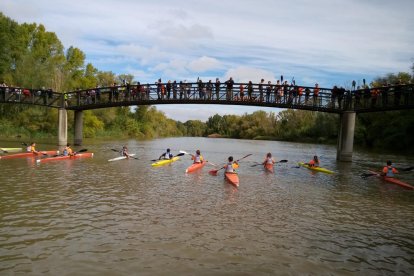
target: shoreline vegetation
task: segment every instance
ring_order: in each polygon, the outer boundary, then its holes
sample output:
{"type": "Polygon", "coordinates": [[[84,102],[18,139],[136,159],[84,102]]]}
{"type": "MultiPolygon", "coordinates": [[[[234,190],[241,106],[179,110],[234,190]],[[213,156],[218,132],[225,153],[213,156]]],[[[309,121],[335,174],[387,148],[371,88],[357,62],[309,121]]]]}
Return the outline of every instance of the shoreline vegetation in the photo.
{"type": "MultiPolygon", "coordinates": [[[[135,109],[120,107],[84,111],[83,124],[83,132],[84,138],[102,139],[106,137],[112,139],[150,139],[170,137],[198,137],[285,141],[311,143],[336,144],[339,127],[339,115],[299,110],[284,110],[278,113],[259,111],[249,114],[239,115],[213,115],[205,122],[194,120],[183,122],[172,120],[153,106],[140,106],[135,109]]],[[[110,71],[101,71],[86,61],[86,55],[79,49],[73,46],[65,49],[55,33],[46,31],[44,25],[32,23],[18,23],[0,13],[0,84],[4,89],[8,86],[50,89],[54,91],[70,91],[125,82],[134,83],[134,76],[126,74],[117,75],[110,71]]],[[[356,121],[354,145],[361,148],[381,150],[390,150],[407,154],[414,154],[414,110],[407,110],[367,114],[358,114],[356,121]]],[[[0,104],[0,139],[13,139],[18,136],[22,140],[57,139],[58,110],[43,107],[6,104],[0,104]]],[[[409,73],[402,72],[395,74],[391,73],[383,77],[378,77],[373,83],[413,83],[414,77],[409,73]]],[[[69,110],[68,119],[68,138],[73,139],[73,113],[69,110]]]]}

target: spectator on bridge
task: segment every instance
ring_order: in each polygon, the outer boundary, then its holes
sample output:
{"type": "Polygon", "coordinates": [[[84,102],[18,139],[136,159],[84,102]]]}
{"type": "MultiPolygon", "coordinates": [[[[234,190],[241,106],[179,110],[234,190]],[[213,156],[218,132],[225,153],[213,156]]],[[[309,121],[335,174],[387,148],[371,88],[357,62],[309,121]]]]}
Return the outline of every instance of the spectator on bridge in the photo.
{"type": "Polygon", "coordinates": [[[264,97],[263,96],[264,80],[265,79],[261,79],[261,80],[258,87],[259,89],[259,101],[262,102],[263,102],[264,97]]]}
{"type": "Polygon", "coordinates": [[[334,108],[335,108],[335,104],[337,96],[339,92],[337,91],[339,90],[337,86],[336,85],[332,88],[331,93],[331,107],[334,108]]]}
{"type": "Polygon", "coordinates": [[[225,81],[226,87],[226,99],[228,100],[232,100],[233,98],[233,88],[234,82],[231,76],[228,81],[227,79],[226,83],[225,81]]]}
{"type": "Polygon", "coordinates": [[[176,80],[174,80],[172,85],[173,93],[173,99],[177,99],[177,91],[178,89],[176,80]]]}
{"type": "Polygon", "coordinates": [[[342,85],[338,90],[338,103],[339,109],[342,109],[343,103],[343,99],[346,91],[344,87],[343,89],[342,85]]]}
{"type": "Polygon", "coordinates": [[[182,80],[181,82],[180,80],[179,85],[179,98],[180,100],[183,99],[184,96],[186,99],[185,91],[185,87],[182,80]]]}
{"type": "Polygon", "coordinates": [[[319,97],[319,87],[318,83],[316,83],[314,88],[313,91],[313,104],[314,106],[320,104],[318,103],[319,97]]]}
{"type": "Polygon", "coordinates": [[[277,80],[277,82],[275,86],[275,95],[276,103],[281,103],[283,96],[283,90],[279,80],[277,80]]]}
{"type": "Polygon", "coordinates": [[[219,93],[220,95],[220,89],[221,83],[219,79],[220,78],[216,78],[215,87],[216,100],[219,100],[220,96],[219,93]]]}
{"type": "Polygon", "coordinates": [[[169,99],[170,99],[171,92],[172,86],[171,80],[168,80],[167,84],[166,85],[166,98],[169,99]]]}
{"type": "Polygon", "coordinates": [[[371,108],[372,108],[376,107],[377,101],[377,100],[379,93],[378,89],[374,86],[373,88],[372,86],[371,93],[371,108]]]}
{"type": "Polygon", "coordinates": [[[204,85],[201,79],[198,79],[197,82],[199,94],[199,99],[204,99],[204,95],[203,91],[204,89],[204,85]]]}
{"type": "Polygon", "coordinates": [[[289,86],[287,81],[286,80],[283,84],[283,103],[285,103],[285,104],[289,101],[287,101],[289,94],[289,86]]]}
{"type": "Polygon", "coordinates": [[[246,85],[248,97],[249,102],[250,101],[252,101],[253,89],[253,85],[252,81],[249,81],[247,87],[246,85]]]}
{"type": "Polygon", "coordinates": [[[301,104],[301,98],[303,94],[303,87],[299,86],[301,87],[296,86],[297,88],[298,98],[298,102],[294,103],[297,104],[301,104]]]}
{"type": "Polygon", "coordinates": [[[208,100],[211,100],[212,99],[212,95],[213,85],[211,80],[209,80],[206,86],[207,96],[208,100]]]}
{"type": "Polygon", "coordinates": [[[156,92],[157,90],[157,98],[158,100],[161,99],[161,87],[162,83],[161,82],[161,78],[156,82],[155,83],[157,88],[156,92]]]}
{"type": "Polygon", "coordinates": [[[244,88],[243,84],[240,84],[239,88],[240,92],[240,100],[243,101],[244,99],[244,88]]]}
{"type": "Polygon", "coordinates": [[[354,91],[355,101],[355,107],[360,107],[361,105],[361,100],[362,92],[360,86],[357,86],[355,93],[354,91]]]}
{"type": "Polygon", "coordinates": [[[268,85],[266,87],[266,102],[269,103],[270,101],[271,92],[272,90],[271,81],[268,81],[268,85]]]}
{"type": "Polygon", "coordinates": [[[352,91],[355,91],[356,83],[356,82],[354,79],[352,82],[352,91]]]}
{"type": "Polygon", "coordinates": [[[364,107],[368,107],[370,100],[371,96],[371,92],[369,87],[368,85],[364,85],[364,90],[363,94],[364,100],[364,107]]]}

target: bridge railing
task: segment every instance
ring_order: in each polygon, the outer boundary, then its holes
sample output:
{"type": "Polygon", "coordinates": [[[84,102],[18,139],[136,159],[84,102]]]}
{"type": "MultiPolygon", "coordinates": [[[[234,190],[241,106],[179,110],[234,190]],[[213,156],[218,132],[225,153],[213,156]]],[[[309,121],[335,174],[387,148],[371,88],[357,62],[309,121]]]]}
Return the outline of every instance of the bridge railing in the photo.
{"type": "Polygon", "coordinates": [[[374,88],[367,88],[351,91],[347,90],[309,87],[286,85],[267,85],[240,83],[235,83],[231,89],[224,84],[217,86],[213,83],[200,85],[199,83],[182,83],[172,84],[168,90],[166,84],[153,84],[101,87],[64,93],[60,93],[49,90],[19,88],[21,87],[0,87],[0,103],[14,103],[40,105],[56,108],[64,107],[68,109],[91,109],[108,107],[146,104],[193,103],[247,105],[264,106],[301,109],[340,113],[347,110],[359,112],[370,112],[401,109],[414,108],[414,84],[389,86],[374,88]]]}
{"type": "Polygon", "coordinates": [[[63,103],[62,99],[64,94],[62,93],[55,92],[50,89],[46,90],[40,89],[32,89],[17,87],[0,87],[0,103],[28,104],[44,106],[52,107],[57,108],[62,107],[63,103]]]}
{"type": "Polygon", "coordinates": [[[332,105],[331,100],[331,89],[299,86],[283,85],[266,85],[239,83],[235,83],[232,88],[228,87],[224,84],[217,86],[213,83],[204,83],[201,85],[198,83],[179,83],[172,85],[170,89],[166,88],[167,84],[164,83],[160,85],[152,84],[122,86],[100,87],[66,93],[65,107],[69,109],[89,109],[125,105],[154,104],[183,103],[194,103],[256,105],[286,107],[291,107],[311,109],[332,109],[341,110],[345,108],[345,104],[332,105]]]}

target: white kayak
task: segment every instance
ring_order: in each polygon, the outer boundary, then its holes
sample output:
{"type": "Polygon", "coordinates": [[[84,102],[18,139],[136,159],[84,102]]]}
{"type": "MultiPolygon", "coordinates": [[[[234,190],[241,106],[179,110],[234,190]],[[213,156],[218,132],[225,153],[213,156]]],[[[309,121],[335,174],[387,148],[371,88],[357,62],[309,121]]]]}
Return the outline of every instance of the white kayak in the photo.
{"type": "MultiPolygon", "coordinates": [[[[113,158],[108,160],[109,162],[123,160],[123,159],[127,159],[127,157],[125,156],[118,156],[120,157],[113,158]]],[[[135,154],[129,154],[130,157],[135,156],[135,154]]]]}

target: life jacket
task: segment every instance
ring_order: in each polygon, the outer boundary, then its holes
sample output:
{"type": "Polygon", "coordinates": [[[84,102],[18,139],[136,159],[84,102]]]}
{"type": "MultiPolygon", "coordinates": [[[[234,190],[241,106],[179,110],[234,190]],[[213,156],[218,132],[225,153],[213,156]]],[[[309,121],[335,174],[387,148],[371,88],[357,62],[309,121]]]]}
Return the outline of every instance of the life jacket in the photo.
{"type": "Polygon", "coordinates": [[[172,159],[173,158],[173,154],[169,153],[170,152],[165,152],[163,155],[165,160],[166,159],[172,159]]]}
{"type": "Polygon", "coordinates": [[[394,177],[394,175],[397,171],[396,169],[391,166],[385,166],[383,169],[383,173],[385,173],[385,176],[388,177],[394,177]]]}
{"type": "Polygon", "coordinates": [[[301,96],[303,95],[303,89],[304,88],[300,87],[298,89],[298,95],[301,96]]]}
{"type": "Polygon", "coordinates": [[[68,152],[67,148],[64,148],[63,152],[63,156],[68,156],[68,152]]]}
{"type": "Polygon", "coordinates": [[[202,163],[203,159],[204,158],[200,155],[196,154],[192,159],[194,160],[194,163],[202,163]]]}
{"type": "Polygon", "coordinates": [[[26,151],[27,152],[32,152],[32,146],[27,146],[26,151]]]}
{"type": "Polygon", "coordinates": [[[226,166],[226,172],[234,172],[233,163],[234,162],[228,162],[226,166]]]}
{"type": "Polygon", "coordinates": [[[311,160],[310,160],[308,164],[310,164],[308,165],[312,167],[313,166],[319,166],[319,162],[315,162],[315,160],[313,159],[311,160]]]}
{"type": "Polygon", "coordinates": [[[272,157],[266,157],[265,164],[274,164],[274,161],[272,157]]]}

